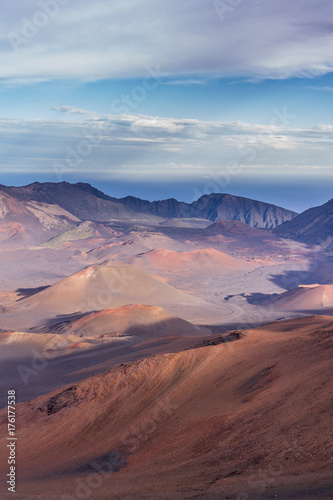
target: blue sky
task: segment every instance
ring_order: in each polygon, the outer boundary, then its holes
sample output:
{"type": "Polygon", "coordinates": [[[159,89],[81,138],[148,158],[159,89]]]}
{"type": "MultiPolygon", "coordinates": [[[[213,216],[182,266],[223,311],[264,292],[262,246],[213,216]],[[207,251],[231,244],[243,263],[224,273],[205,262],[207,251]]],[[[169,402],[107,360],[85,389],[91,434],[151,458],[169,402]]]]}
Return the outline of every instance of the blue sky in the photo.
{"type": "Polygon", "coordinates": [[[333,4],[328,0],[295,0],[292,4],[286,0],[188,0],[163,2],[159,0],[125,0],[120,4],[100,0],[92,4],[86,0],[43,0],[27,2],[17,1],[4,6],[0,23],[0,183],[19,185],[35,181],[88,181],[114,196],[136,195],[150,199],[174,197],[188,201],[208,192],[228,192],[272,202],[300,211],[332,198],[333,86],[333,4]]]}
{"type": "MultiPolygon", "coordinates": [[[[160,83],[147,94],[147,98],[140,102],[132,99],[128,106],[131,113],[179,118],[197,118],[203,120],[236,121],[263,124],[269,123],[273,109],[286,107],[289,112],[295,115],[293,126],[314,126],[320,123],[330,123],[333,115],[333,72],[320,77],[302,78],[293,78],[274,80],[262,80],[254,82],[233,78],[214,78],[206,80],[200,76],[182,78],[162,77],[160,83]]],[[[101,114],[112,114],[114,101],[125,95],[130,95],[134,88],[142,85],[142,79],[114,80],[110,79],[93,82],[70,80],[60,80],[35,83],[17,84],[2,82],[0,94],[2,118],[49,119],[57,118],[52,108],[58,106],[70,106],[75,108],[91,110],[101,114]]]]}

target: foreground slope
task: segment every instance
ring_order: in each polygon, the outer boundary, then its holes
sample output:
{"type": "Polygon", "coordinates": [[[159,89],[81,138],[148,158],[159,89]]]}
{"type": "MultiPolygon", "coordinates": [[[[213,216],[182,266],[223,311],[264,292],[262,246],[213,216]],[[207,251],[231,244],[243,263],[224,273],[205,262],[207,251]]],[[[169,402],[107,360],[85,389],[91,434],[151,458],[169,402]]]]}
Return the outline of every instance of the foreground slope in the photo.
{"type": "MultiPolygon", "coordinates": [[[[20,482],[16,499],[31,499],[38,495],[40,499],[78,498],[85,486],[85,494],[97,500],[117,499],[198,498],[240,498],[329,499],[333,491],[332,399],[332,379],[333,317],[312,317],[273,324],[245,332],[244,338],[231,343],[193,349],[175,354],[160,355],[115,368],[108,372],[41,397],[18,407],[18,438],[20,445],[20,482]]],[[[2,412],[1,435],[6,435],[6,421],[2,412]]]]}

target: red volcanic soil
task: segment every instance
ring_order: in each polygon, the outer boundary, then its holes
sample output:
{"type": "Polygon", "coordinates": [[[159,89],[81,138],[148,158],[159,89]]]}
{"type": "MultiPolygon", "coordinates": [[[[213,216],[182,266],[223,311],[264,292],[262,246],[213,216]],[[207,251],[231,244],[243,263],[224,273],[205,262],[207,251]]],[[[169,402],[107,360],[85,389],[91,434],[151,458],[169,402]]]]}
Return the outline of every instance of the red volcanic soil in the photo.
{"type": "MultiPolygon", "coordinates": [[[[243,500],[265,498],[301,499],[332,498],[333,489],[332,394],[333,366],[332,359],[333,337],[333,318],[321,316],[275,323],[245,332],[245,336],[234,342],[151,357],[132,363],[119,366],[104,374],[93,377],[18,406],[17,435],[19,446],[19,482],[15,497],[19,499],[60,499],[79,498],[79,486],[86,485],[86,497],[96,500],[119,499],[176,499],[195,498],[243,500]],[[112,458],[114,472],[102,473],[110,468],[112,458]],[[95,473],[99,468],[103,475],[95,473]]],[[[7,426],[6,413],[1,412],[2,449],[6,449],[7,426]]],[[[4,475],[7,470],[3,455],[1,469],[4,475]]],[[[2,499],[13,498],[4,492],[2,499]]]]}
{"type": "Polygon", "coordinates": [[[129,335],[137,336],[143,339],[153,338],[172,335],[189,335],[208,334],[209,330],[197,327],[186,321],[171,314],[163,308],[157,306],[141,305],[136,304],[134,305],[128,305],[114,309],[106,309],[89,314],[73,322],[65,332],[77,335],[98,337],[104,335],[112,336],[129,335]]]}
{"type": "Polygon", "coordinates": [[[179,274],[190,271],[196,274],[201,274],[211,272],[224,275],[239,272],[243,272],[252,271],[256,266],[254,264],[241,259],[237,259],[215,249],[209,248],[184,252],[167,250],[161,248],[139,255],[131,260],[131,264],[148,269],[153,269],[159,272],[175,272],[179,274]]]}
{"type": "Polygon", "coordinates": [[[181,250],[187,247],[184,244],[172,238],[160,233],[141,230],[139,231],[133,231],[123,241],[113,242],[110,244],[105,244],[89,252],[89,258],[94,259],[94,263],[99,262],[103,262],[109,260],[129,259],[134,257],[139,253],[143,253],[158,248],[166,248],[172,250],[181,250]]]}
{"type": "Polygon", "coordinates": [[[156,305],[174,309],[182,305],[195,307],[207,304],[196,297],[184,293],[153,277],[142,270],[129,266],[90,266],[29,297],[15,303],[1,318],[5,328],[24,329],[45,323],[48,319],[61,315],[95,311],[107,308],[115,308],[129,304],[143,304],[156,305]]]}
{"type": "Polygon", "coordinates": [[[29,243],[29,237],[23,225],[19,223],[11,222],[0,223],[0,242],[8,242],[10,239],[12,244],[18,240],[22,243],[24,242],[29,243]]]}
{"type": "Polygon", "coordinates": [[[0,302],[1,306],[0,307],[0,311],[4,308],[12,304],[20,298],[20,293],[18,292],[6,292],[0,291],[0,302]]]}
{"type": "Polygon", "coordinates": [[[91,266],[64,279],[29,298],[22,300],[20,305],[24,308],[35,305],[41,308],[47,308],[64,313],[83,312],[100,309],[105,305],[118,307],[130,303],[149,303],[153,304],[159,301],[181,301],[185,303],[192,301],[191,297],[160,281],[141,270],[130,266],[91,266]]]}
{"type": "Polygon", "coordinates": [[[273,300],[274,306],[280,310],[289,311],[297,311],[301,312],[318,311],[327,308],[333,308],[333,285],[322,285],[315,284],[311,285],[301,285],[296,288],[282,294],[280,296],[273,300]]]}

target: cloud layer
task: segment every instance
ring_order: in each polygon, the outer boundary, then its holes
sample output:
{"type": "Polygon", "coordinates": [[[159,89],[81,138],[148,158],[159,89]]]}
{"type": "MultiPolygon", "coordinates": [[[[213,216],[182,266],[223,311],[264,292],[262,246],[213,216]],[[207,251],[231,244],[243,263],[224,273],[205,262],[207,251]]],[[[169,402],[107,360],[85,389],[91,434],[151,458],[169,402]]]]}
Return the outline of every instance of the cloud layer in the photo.
{"type": "Polygon", "coordinates": [[[284,110],[275,110],[269,125],[263,125],[235,122],[202,121],[193,119],[177,119],[138,115],[103,115],[67,106],[61,106],[55,109],[61,118],[53,121],[37,120],[0,120],[1,172],[16,174],[24,173],[53,176],[55,180],[66,179],[66,175],[77,176],[77,180],[87,177],[107,179],[155,182],[179,182],[212,179],[227,172],[247,178],[266,179],[279,179],[283,182],[288,182],[288,178],[298,178],[311,177],[332,179],[331,154],[333,139],[333,126],[324,124],[311,128],[293,128],[292,117],[284,110]],[[70,120],[65,119],[70,114],[70,120]]]}
{"type": "Polygon", "coordinates": [[[332,18],[333,6],[331,0],[278,0],[188,0],[163,2],[154,0],[124,0],[120,2],[77,0],[42,0],[34,1],[16,0],[2,5],[0,48],[0,78],[10,80],[80,79],[95,80],[111,78],[145,77],[149,68],[158,66],[172,78],[196,76],[195,81],[208,77],[231,76],[252,78],[285,78],[293,76],[314,76],[324,74],[333,70],[333,24],[328,20],[332,18]]]}

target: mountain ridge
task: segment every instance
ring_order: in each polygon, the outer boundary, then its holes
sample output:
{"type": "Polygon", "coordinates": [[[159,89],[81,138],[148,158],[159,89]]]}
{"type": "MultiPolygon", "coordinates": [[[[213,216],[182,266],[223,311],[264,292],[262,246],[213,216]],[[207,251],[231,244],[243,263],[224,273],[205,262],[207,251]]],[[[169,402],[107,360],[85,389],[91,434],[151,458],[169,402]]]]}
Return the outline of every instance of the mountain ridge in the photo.
{"type": "Polygon", "coordinates": [[[227,193],[214,193],[205,195],[192,203],[180,202],[173,198],[151,202],[130,196],[117,200],[133,210],[138,210],[143,213],[147,213],[166,218],[202,218],[215,222],[227,220],[236,220],[247,224],[253,227],[266,228],[273,228],[280,224],[282,219],[291,220],[297,215],[296,212],[291,211],[275,205],[239,196],[231,195],[227,193]]]}
{"type": "Polygon", "coordinates": [[[311,245],[320,245],[326,248],[333,249],[333,199],[332,199],[322,205],[315,207],[309,209],[295,217],[293,220],[286,222],[274,229],[277,234],[287,238],[298,240],[311,245]]]}
{"type": "Polygon", "coordinates": [[[81,220],[108,221],[114,219],[127,221],[131,220],[148,218],[153,221],[159,221],[163,219],[186,218],[199,218],[214,222],[225,220],[236,220],[258,228],[273,228],[296,217],[297,213],[278,206],[243,197],[236,196],[224,193],[215,193],[203,196],[192,203],[178,201],[174,198],[152,202],[131,196],[120,198],[111,197],[87,183],[80,182],[73,184],[64,181],[60,183],[41,183],[37,182],[21,187],[0,185],[0,190],[20,200],[29,201],[35,201],[58,205],[81,220]]]}

